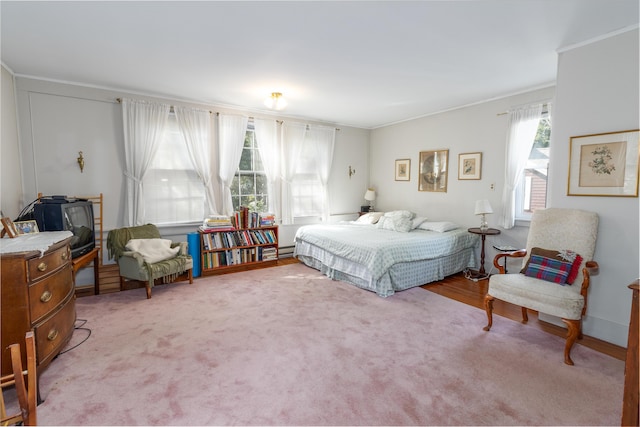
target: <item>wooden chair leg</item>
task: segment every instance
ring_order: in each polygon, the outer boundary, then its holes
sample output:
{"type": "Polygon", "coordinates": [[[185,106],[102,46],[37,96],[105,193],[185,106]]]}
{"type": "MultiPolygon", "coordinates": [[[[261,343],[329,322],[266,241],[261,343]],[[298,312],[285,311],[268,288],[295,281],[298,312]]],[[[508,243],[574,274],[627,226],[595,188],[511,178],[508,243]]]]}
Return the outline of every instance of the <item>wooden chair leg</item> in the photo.
{"type": "Polygon", "coordinates": [[[151,285],[150,281],[146,281],[145,284],[146,291],[146,295],[147,299],[150,299],[151,297],[151,285]]]}
{"type": "Polygon", "coordinates": [[[493,303],[494,299],[491,295],[487,294],[484,299],[485,310],[486,310],[488,320],[488,324],[482,329],[485,331],[489,331],[492,326],[492,319],[493,303]]]}
{"type": "Polygon", "coordinates": [[[527,308],[525,307],[521,307],[522,315],[522,323],[527,323],[528,321],[528,315],[527,308]]]}
{"type": "Polygon", "coordinates": [[[123,276],[120,276],[120,291],[124,291],[124,283],[125,281],[123,276]]]}
{"type": "Polygon", "coordinates": [[[567,325],[568,329],[566,342],[565,347],[564,355],[564,359],[565,364],[570,365],[575,365],[571,358],[570,355],[571,350],[576,340],[581,332],[581,320],[574,320],[566,319],[562,318],[562,321],[567,325]]]}
{"type": "Polygon", "coordinates": [[[193,284],[193,269],[191,269],[188,271],[189,283],[192,284],[193,284]]]}

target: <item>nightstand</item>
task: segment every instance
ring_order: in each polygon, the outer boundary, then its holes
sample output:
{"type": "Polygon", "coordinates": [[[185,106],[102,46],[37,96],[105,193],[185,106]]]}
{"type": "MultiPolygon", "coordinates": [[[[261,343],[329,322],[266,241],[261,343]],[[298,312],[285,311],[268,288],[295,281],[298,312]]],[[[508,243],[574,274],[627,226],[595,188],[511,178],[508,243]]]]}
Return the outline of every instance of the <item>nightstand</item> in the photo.
{"type": "Polygon", "coordinates": [[[487,235],[497,235],[501,233],[499,229],[490,228],[483,230],[477,227],[472,228],[468,228],[468,232],[475,234],[481,235],[481,252],[480,269],[476,272],[472,272],[472,278],[478,280],[482,280],[487,278],[490,276],[486,272],[484,267],[485,257],[485,241],[487,235]]]}

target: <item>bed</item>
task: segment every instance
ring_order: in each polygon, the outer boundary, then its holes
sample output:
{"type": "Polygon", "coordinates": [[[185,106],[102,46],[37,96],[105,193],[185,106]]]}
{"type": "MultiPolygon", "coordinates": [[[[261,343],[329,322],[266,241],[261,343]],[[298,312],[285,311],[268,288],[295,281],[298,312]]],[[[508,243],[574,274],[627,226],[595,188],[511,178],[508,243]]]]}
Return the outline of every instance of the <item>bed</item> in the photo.
{"type": "Polygon", "coordinates": [[[345,281],[361,288],[375,292],[382,297],[388,297],[396,292],[442,279],[445,277],[476,266],[475,250],[479,244],[479,236],[470,233],[465,229],[448,222],[433,222],[423,221],[417,227],[414,222],[409,230],[398,230],[393,227],[382,227],[377,223],[356,222],[303,226],[298,229],[295,238],[294,256],[308,266],[318,270],[332,279],[345,281]]]}

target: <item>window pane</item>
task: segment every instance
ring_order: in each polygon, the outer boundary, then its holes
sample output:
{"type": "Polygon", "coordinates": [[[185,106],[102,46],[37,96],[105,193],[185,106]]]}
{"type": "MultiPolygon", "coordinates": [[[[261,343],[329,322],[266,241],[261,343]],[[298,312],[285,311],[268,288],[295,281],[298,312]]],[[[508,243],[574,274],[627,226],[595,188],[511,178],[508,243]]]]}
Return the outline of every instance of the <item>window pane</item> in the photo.
{"type": "Polygon", "coordinates": [[[516,192],[516,218],[521,219],[530,219],[531,215],[535,210],[545,208],[547,195],[547,186],[550,146],[551,122],[548,116],[541,118],[538,128],[534,143],[531,150],[521,181],[516,192]]]}
{"type": "Polygon", "coordinates": [[[157,153],[151,163],[143,181],[143,192],[145,212],[145,222],[160,224],[180,223],[201,221],[204,217],[205,207],[205,194],[204,187],[193,167],[186,148],[186,144],[177,124],[175,116],[171,115],[168,120],[166,136],[159,144],[157,153]]]}
{"type": "Polygon", "coordinates": [[[251,171],[252,169],[252,150],[250,149],[244,148],[241,157],[239,166],[239,170],[244,171],[251,171]]]}
{"type": "Polygon", "coordinates": [[[266,211],[268,205],[267,200],[267,187],[258,147],[255,141],[255,135],[250,122],[249,128],[246,133],[243,150],[237,172],[234,178],[232,194],[238,197],[233,198],[234,206],[236,210],[241,206],[247,206],[250,210],[260,212],[266,211]]]}
{"type": "Polygon", "coordinates": [[[262,174],[256,174],[256,194],[261,194],[266,195],[267,193],[267,180],[266,175],[262,174]]]}

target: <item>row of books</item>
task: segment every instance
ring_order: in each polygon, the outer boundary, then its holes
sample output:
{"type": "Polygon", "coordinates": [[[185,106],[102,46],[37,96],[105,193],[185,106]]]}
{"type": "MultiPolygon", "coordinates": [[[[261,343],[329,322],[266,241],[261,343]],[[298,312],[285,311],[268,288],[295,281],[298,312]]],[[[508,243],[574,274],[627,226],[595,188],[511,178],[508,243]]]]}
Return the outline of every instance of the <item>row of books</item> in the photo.
{"type": "Polygon", "coordinates": [[[275,231],[271,229],[260,230],[260,229],[248,229],[243,230],[218,232],[210,232],[202,234],[203,248],[208,250],[246,246],[269,244],[273,244],[277,243],[277,237],[275,231]]]}
{"type": "Polygon", "coordinates": [[[263,261],[276,260],[277,258],[277,251],[275,247],[254,247],[252,248],[238,248],[215,252],[205,252],[202,256],[203,269],[210,269],[218,267],[237,265],[246,263],[263,261]]]}
{"type": "Polygon", "coordinates": [[[237,229],[252,228],[256,228],[264,226],[271,226],[275,224],[275,215],[271,213],[267,213],[249,212],[248,207],[240,207],[239,210],[234,213],[233,219],[233,223],[237,229]]]}

